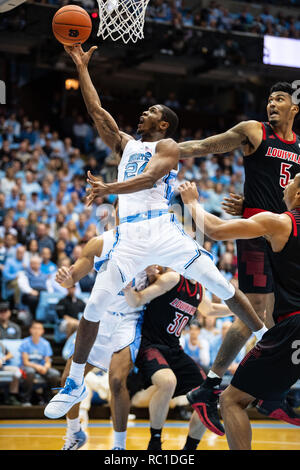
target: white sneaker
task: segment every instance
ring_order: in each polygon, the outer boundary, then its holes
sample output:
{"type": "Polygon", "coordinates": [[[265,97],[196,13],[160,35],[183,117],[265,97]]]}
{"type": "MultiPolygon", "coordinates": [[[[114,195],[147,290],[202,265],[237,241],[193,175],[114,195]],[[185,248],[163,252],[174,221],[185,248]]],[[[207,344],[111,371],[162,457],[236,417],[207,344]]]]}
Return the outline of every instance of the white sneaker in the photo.
{"type": "Polygon", "coordinates": [[[81,402],[86,397],[88,393],[84,383],[84,380],[80,386],[77,386],[73,379],[67,377],[64,388],[58,393],[54,396],[46,407],[44,411],[44,415],[49,418],[53,419],[57,419],[63,416],[77,403],[81,402]]]}
{"type": "Polygon", "coordinates": [[[62,449],[63,450],[77,450],[83,446],[86,443],[87,437],[85,433],[81,428],[78,432],[70,434],[68,432],[65,438],[64,436],[65,443],[62,449]]]}

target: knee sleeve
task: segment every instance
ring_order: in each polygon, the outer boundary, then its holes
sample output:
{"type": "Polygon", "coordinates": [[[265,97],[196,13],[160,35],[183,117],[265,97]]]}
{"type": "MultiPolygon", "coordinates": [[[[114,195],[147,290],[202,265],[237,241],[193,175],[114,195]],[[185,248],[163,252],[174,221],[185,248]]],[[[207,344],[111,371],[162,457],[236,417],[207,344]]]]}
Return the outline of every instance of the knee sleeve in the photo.
{"type": "Polygon", "coordinates": [[[186,270],[185,276],[198,282],[202,284],[207,290],[215,295],[222,300],[227,300],[231,298],[235,295],[235,289],[233,285],[225,279],[225,278],[219,271],[210,257],[204,254],[200,254],[202,255],[194,261],[186,270]]]}

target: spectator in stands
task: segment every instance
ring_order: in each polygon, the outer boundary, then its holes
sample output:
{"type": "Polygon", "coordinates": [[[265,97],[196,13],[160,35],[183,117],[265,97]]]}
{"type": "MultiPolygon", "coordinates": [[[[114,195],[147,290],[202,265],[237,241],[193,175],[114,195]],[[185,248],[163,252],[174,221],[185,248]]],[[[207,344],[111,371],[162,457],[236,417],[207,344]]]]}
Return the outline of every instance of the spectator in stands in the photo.
{"type": "Polygon", "coordinates": [[[26,263],[28,260],[28,265],[29,263],[30,259],[35,256],[38,256],[39,254],[39,248],[37,240],[34,238],[32,239],[30,239],[27,245],[26,258],[26,263]]]}
{"type": "Polygon", "coordinates": [[[44,247],[41,251],[41,261],[42,259],[41,268],[41,272],[44,274],[49,275],[54,273],[57,271],[57,267],[55,263],[51,261],[52,256],[51,251],[48,247],[44,247]]]}
{"type": "Polygon", "coordinates": [[[201,324],[197,320],[193,320],[190,324],[188,333],[182,337],[183,341],[181,342],[184,352],[190,356],[199,366],[203,368],[205,372],[208,372],[208,368],[210,363],[210,349],[209,342],[205,339],[200,337],[201,328],[201,324]]]}
{"type": "Polygon", "coordinates": [[[12,376],[11,381],[9,385],[9,396],[5,399],[4,404],[9,405],[17,406],[21,404],[18,399],[19,389],[20,380],[22,376],[19,366],[9,365],[9,361],[13,356],[10,351],[6,348],[4,344],[0,341],[0,371],[4,371],[9,372],[12,376]]]}
{"type": "Polygon", "coordinates": [[[60,381],[60,373],[55,369],[51,367],[51,357],[54,355],[49,341],[43,338],[44,330],[42,323],[34,321],[31,325],[29,337],[24,338],[19,349],[22,359],[22,363],[21,367],[25,374],[24,384],[23,385],[24,389],[22,397],[24,404],[31,406],[33,387],[35,378],[39,379],[43,378],[46,382],[47,388],[44,393],[44,402],[47,402],[51,397],[50,388],[57,387],[60,381]]]}
{"type": "Polygon", "coordinates": [[[31,314],[34,319],[35,314],[39,301],[39,296],[41,291],[49,291],[49,285],[48,280],[49,276],[41,271],[41,258],[38,256],[33,256],[30,261],[30,266],[19,273],[18,279],[18,283],[21,294],[21,300],[24,305],[28,306],[31,314]]]}
{"type": "Polygon", "coordinates": [[[21,328],[17,323],[10,321],[11,313],[9,302],[2,302],[4,301],[0,302],[0,339],[20,339],[22,333],[21,328]]]}
{"type": "Polygon", "coordinates": [[[0,237],[4,239],[7,234],[17,235],[17,231],[14,227],[13,225],[14,225],[13,217],[9,216],[11,215],[6,214],[4,218],[3,223],[0,227],[0,237]]]}
{"type": "Polygon", "coordinates": [[[15,178],[15,174],[13,169],[12,166],[11,166],[6,169],[5,176],[4,178],[1,178],[0,183],[0,190],[6,197],[10,194],[12,189],[16,184],[15,178]]]}
{"type": "MultiPolygon", "coordinates": [[[[221,334],[220,334],[213,339],[210,343],[210,366],[212,365],[216,357],[225,336],[230,327],[231,327],[232,323],[230,320],[225,320],[222,324],[221,334]]],[[[243,358],[245,355],[245,345],[238,354],[230,366],[226,374],[233,376],[240,362],[243,358]]]]}
{"type": "Polygon", "coordinates": [[[56,308],[58,316],[62,320],[59,328],[61,332],[66,334],[67,337],[71,336],[77,329],[79,324],[79,314],[83,313],[85,307],[85,303],[80,299],[76,295],[76,291],[75,287],[73,287],[68,289],[68,293],[66,297],[62,298],[58,303],[56,308]]]}
{"type": "Polygon", "coordinates": [[[212,316],[206,316],[208,317],[204,317],[203,322],[203,327],[202,327],[199,335],[200,339],[205,339],[210,343],[216,336],[220,334],[220,330],[216,327],[216,318],[212,316]]]}
{"type": "Polygon", "coordinates": [[[6,289],[12,290],[14,294],[14,305],[19,307],[20,303],[20,290],[18,284],[18,275],[20,271],[27,268],[25,260],[25,254],[26,250],[25,246],[21,245],[16,248],[16,257],[10,257],[6,260],[3,271],[2,270],[3,281],[6,285],[6,289]]]}
{"type": "Polygon", "coordinates": [[[71,242],[69,230],[68,231],[67,227],[63,227],[59,229],[58,234],[58,241],[62,240],[65,244],[65,248],[64,250],[65,252],[68,257],[71,256],[72,252],[74,248],[75,244],[72,240],[71,242]]]}
{"type": "Polygon", "coordinates": [[[17,245],[17,236],[10,233],[7,233],[4,238],[4,243],[6,251],[5,253],[5,257],[6,261],[8,258],[14,258],[16,257],[17,245]]]}
{"type": "Polygon", "coordinates": [[[20,217],[17,221],[15,225],[15,227],[17,231],[17,241],[19,244],[26,245],[29,237],[28,232],[28,223],[27,218],[23,217],[20,217]]]}
{"type": "Polygon", "coordinates": [[[27,171],[25,175],[25,180],[22,185],[22,192],[27,195],[28,201],[31,197],[31,194],[35,192],[38,194],[41,192],[41,187],[39,183],[37,181],[37,173],[34,171],[27,171]]]}
{"type": "Polygon", "coordinates": [[[46,224],[40,223],[37,224],[36,233],[36,238],[38,242],[39,249],[39,253],[45,247],[49,248],[52,254],[54,253],[55,249],[55,240],[51,237],[48,234],[48,230],[49,230],[46,224]]]}

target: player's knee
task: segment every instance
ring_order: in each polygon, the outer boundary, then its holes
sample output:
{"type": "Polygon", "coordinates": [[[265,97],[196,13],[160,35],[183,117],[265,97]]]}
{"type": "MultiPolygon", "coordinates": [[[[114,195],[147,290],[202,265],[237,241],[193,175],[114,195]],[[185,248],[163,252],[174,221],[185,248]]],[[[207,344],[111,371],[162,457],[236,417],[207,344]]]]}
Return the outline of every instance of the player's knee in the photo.
{"type": "Polygon", "coordinates": [[[126,383],[127,377],[124,376],[124,374],[118,373],[110,373],[109,378],[109,383],[110,389],[112,394],[117,395],[121,392],[122,389],[126,387],[126,383]]]}
{"type": "Polygon", "coordinates": [[[172,397],[175,390],[177,384],[177,380],[176,377],[172,371],[167,369],[163,369],[159,371],[159,376],[157,373],[156,375],[152,380],[153,384],[154,384],[158,387],[161,392],[162,393],[166,393],[171,395],[172,397]]]}

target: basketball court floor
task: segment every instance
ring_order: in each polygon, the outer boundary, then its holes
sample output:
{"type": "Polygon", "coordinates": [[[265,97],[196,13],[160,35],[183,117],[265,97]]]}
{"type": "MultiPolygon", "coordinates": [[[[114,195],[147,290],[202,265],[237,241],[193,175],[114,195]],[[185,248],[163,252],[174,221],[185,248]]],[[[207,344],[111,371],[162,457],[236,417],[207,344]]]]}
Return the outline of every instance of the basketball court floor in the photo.
{"type": "MultiPolygon", "coordinates": [[[[0,425],[0,450],[60,450],[64,443],[63,438],[65,434],[65,420],[1,420],[0,425]]],[[[252,420],[253,440],[253,450],[300,450],[300,428],[279,421],[271,420],[266,421],[252,420]]],[[[79,450],[108,450],[112,448],[113,442],[113,434],[110,420],[90,420],[88,428],[88,442],[79,450]]],[[[188,422],[168,420],[165,426],[162,437],[164,450],[179,450],[183,448],[188,430],[188,422]]],[[[146,450],[149,438],[149,420],[136,420],[129,423],[127,445],[127,450],[146,450]]],[[[218,436],[207,430],[197,450],[228,450],[226,438],[218,436]]]]}

